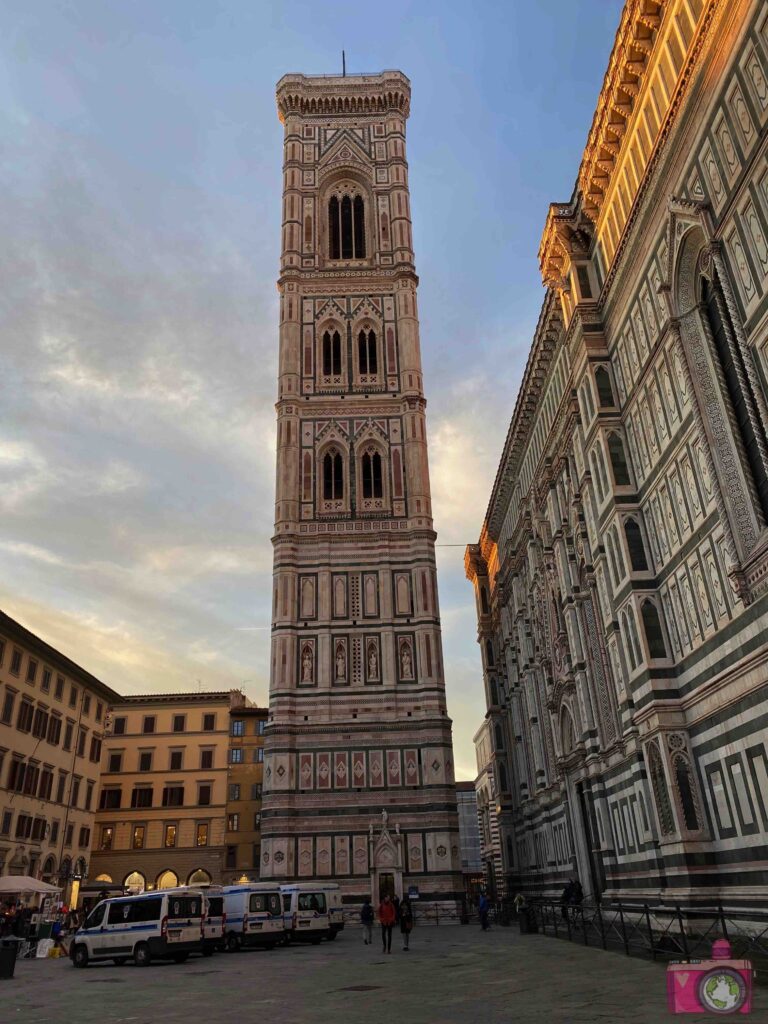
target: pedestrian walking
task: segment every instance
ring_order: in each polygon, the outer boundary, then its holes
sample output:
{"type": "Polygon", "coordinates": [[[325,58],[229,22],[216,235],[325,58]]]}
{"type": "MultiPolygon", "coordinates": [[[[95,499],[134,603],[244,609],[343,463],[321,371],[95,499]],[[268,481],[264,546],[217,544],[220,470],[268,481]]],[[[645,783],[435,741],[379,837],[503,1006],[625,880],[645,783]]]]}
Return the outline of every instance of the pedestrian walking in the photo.
{"type": "Polygon", "coordinates": [[[481,893],[478,906],[481,927],[484,931],[489,929],[489,924],[488,920],[489,912],[489,902],[485,893],[481,893]]]}
{"type": "Polygon", "coordinates": [[[381,931],[383,948],[383,953],[391,954],[392,931],[396,920],[395,907],[388,893],[379,905],[378,912],[378,916],[381,927],[381,931]]]}
{"type": "Polygon", "coordinates": [[[374,911],[370,900],[366,898],[360,913],[361,922],[363,927],[364,940],[364,944],[372,944],[372,928],[374,920],[374,911]]]}
{"type": "Polygon", "coordinates": [[[561,915],[564,921],[568,921],[568,908],[576,903],[576,885],[578,884],[580,891],[582,886],[573,879],[569,879],[564,888],[561,895],[561,915]]]}
{"type": "Polygon", "coordinates": [[[400,904],[399,911],[399,920],[401,933],[403,937],[403,950],[408,952],[410,934],[413,928],[414,923],[412,906],[408,898],[404,897],[400,904]]]}

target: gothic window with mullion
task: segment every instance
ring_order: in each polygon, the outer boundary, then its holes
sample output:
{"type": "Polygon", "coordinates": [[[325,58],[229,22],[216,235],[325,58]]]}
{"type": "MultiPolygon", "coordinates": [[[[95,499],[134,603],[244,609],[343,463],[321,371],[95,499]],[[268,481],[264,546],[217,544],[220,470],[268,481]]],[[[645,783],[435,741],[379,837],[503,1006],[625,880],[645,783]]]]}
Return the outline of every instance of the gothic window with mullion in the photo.
{"type": "Polygon", "coordinates": [[[361,195],[346,193],[340,196],[336,195],[331,196],[328,206],[328,221],[329,259],[336,260],[364,259],[366,255],[365,204],[361,195]]]}
{"type": "Polygon", "coordinates": [[[364,326],[358,333],[357,340],[357,364],[359,383],[364,384],[378,383],[379,378],[379,361],[377,341],[377,336],[374,330],[364,326]]]}
{"type": "Polygon", "coordinates": [[[343,350],[341,333],[335,326],[331,326],[322,332],[321,337],[320,363],[321,371],[321,384],[328,385],[339,385],[343,383],[343,350]]]}
{"type": "Polygon", "coordinates": [[[319,478],[320,494],[320,511],[325,512],[342,512],[346,510],[347,492],[345,477],[345,471],[344,458],[340,450],[334,445],[327,449],[321,457],[319,478]]]}
{"type": "Polygon", "coordinates": [[[358,506],[361,511],[375,511],[384,509],[386,505],[386,495],[384,483],[384,461],[380,452],[374,445],[369,445],[363,450],[359,463],[359,499],[358,506]]]}

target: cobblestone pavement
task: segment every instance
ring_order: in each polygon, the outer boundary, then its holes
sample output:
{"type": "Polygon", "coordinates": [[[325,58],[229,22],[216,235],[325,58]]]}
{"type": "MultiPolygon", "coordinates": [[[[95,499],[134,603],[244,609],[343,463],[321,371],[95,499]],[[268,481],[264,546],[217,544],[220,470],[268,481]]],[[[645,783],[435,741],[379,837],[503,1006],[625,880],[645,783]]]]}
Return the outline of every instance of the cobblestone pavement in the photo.
{"type": "MultiPolygon", "coordinates": [[[[334,1021],[350,1024],[502,1024],[509,1022],[534,1022],[544,1024],[614,1024],[620,1022],[651,1024],[674,1020],[666,1011],[664,966],[541,936],[520,936],[513,928],[497,928],[483,934],[477,926],[424,927],[414,930],[411,951],[404,953],[396,933],[391,955],[383,956],[378,942],[365,947],[360,929],[346,930],[335,943],[217,955],[210,959],[192,958],[182,965],[159,964],[144,968],[107,964],[76,971],[67,960],[19,961],[13,981],[0,981],[0,1020],[5,1024],[106,1024],[190,1024],[262,1022],[270,1024],[317,1024],[334,1021]]],[[[760,989],[751,1020],[768,1023],[768,991],[760,989]]],[[[712,1015],[681,1017],[692,1024],[712,1023],[712,1015]]]]}

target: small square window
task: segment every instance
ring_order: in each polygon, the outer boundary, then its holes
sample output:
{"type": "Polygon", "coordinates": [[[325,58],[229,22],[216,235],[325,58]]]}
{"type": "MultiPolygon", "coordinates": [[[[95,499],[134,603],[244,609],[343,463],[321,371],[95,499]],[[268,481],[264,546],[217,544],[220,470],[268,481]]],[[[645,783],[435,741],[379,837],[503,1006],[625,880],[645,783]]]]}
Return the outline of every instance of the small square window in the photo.
{"type": "Polygon", "coordinates": [[[243,759],[243,748],[231,748],[229,754],[230,752],[230,763],[235,764],[242,763],[243,759]]]}
{"type": "Polygon", "coordinates": [[[26,681],[33,684],[36,678],[38,662],[31,658],[28,661],[26,677],[26,681]]]}
{"type": "Polygon", "coordinates": [[[209,806],[211,803],[211,784],[200,784],[198,790],[198,805],[203,806],[209,806]]]}
{"type": "Polygon", "coordinates": [[[264,751],[263,747],[259,747],[256,751],[256,758],[255,758],[258,763],[262,763],[264,759],[264,751]]]}
{"type": "Polygon", "coordinates": [[[101,722],[103,715],[103,703],[99,701],[96,705],[96,710],[95,717],[97,722],[101,722]]]}
{"type": "Polygon", "coordinates": [[[83,700],[83,715],[87,716],[90,714],[91,698],[89,694],[85,694],[83,700]]]}
{"type": "Polygon", "coordinates": [[[144,772],[148,772],[152,770],[152,758],[153,756],[151,751],[147,751],[143,752],[140,752],[139,759],[139,771],[144,772]]]}
{"type": "Polygon", "coordinates": [[[260,800],[262,797],[262,783],[256,783],[251,786],[251,800],[260,800]]]}
{"type": "Polygon", "coordinates": [[[234,719],[231,724],[231,736],[242,737],[245,733],[245,721],[241,719],[234,719]]]}
{"type": "Polygon", "coordinates": [[[229,794],[228,799],[231,801],[240,801],[240,784],[229,784],[229,794]]]}
{"type": "Polygon", "coordinates": [[[78,690],[73,684],[70,689],[69,701],[70,707],[76,707],[77,703],[78,694],[78,690]]]}
{"type": "Polygon", "coordinates": [[[267,724],[266,720],[262,719],[258,721],[258,735],[263,735],[267,724]]]}
{"type": "Polygon", "coordinates": [[[124,717],[115,717],[113,724],[113,735],[124,735],[126,732],[126,727],[127,719],[124,717]]]}
{"type": "Polygon", "coordinates": [[[202,749],[201,754],[200,765],[201,769],[209,770],[213,768],[213,759],[214,751],[211,749],[202,749]]]}
{"type": "Polygon", "coordinates": [[[123,756],[122,752],[113,752],[109,754],[108,765],[108,772],[113,773],[120,772],[122,769],[122,764],[123,756]]]}
{"type": "Polygon", "coordinates": [[[228,819],[227,826],[228,831],[239,831],[239,813],[233,813],[228,815],[228,819]]]}
{"type": "Polygon", "coordinates": [[[261,812],[254,812],[254,822],[253,826],[254,830],[260,830],[261,812]]]}
{"type": "Polygon", "coordinates": [[[145,716],[143,720],[143,724],[142,731],[146,734],[155,732],[155,726],[156,720],[155,716],[145,716]]]}
{"type": "Polygon", "coordinates": [[[145,826],[141,825],[138,825],[133,827],[132,842],[132,848],[138,850],[144,849],[145,841],[145,826]]]}
{"type": "Polygon", "coordinates": [[[65,682],[64,678],[62,676],[58,675],[56,679],[55,690],[55,698],[60,700],[63,698],[63,694],[65,682]]]}
{"type": "Polygon", "coordinates": [[[10,669],[11,673],[17,676],[21,673],[22,652],[18,649],[14,648],[11,658],[10,669]]]}
{"type": "Polygon", "coordinates": [[[41,690],[46,693],[50,692],[50,688],[52,676],[51,670],[45,667],[43,670],[41,682],[41,690]]]}
{"type": "Polygon", "coordinates": [[[175,848],[176,846],[177,826],[174,824],[165,825],[164,846],[166,848],[175,848]]]}
{"type": "Polygon", "coordinates": [[[179,750],[170,751],[170,764],[169,766],[170,770],[175,771],[182,770],[183,764],[183,751],[179,750]]]}
{"type": "Polygon", "coordinates": [[[184,732],[185,726],[185,715],[173,715],[172,722],[172,732],[184,732]]]}
{"type": "Polygon", "coordinates": [[[215,731],[215,726],[216,718],[215,714],[203,714],[203,731],[215,731]]]}
{"type": "Polygon", "coordinates": [[[196,847],[204,847],[208,845],[208,823],[200,823],[197,825],[196,836],[196,847]]]}

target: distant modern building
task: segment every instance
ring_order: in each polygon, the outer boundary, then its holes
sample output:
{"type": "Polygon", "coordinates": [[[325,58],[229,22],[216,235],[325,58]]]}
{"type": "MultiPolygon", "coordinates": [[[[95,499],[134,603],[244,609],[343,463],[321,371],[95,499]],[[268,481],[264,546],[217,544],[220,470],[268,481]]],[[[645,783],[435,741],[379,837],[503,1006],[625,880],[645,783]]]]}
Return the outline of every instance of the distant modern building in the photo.
{"type": "Polygon", "coordinates": [[[227,785],[225,849],[223,878],[227,884],[242,879],[257,881],[260,873],[260,847],[264,749],[264,732],[268,717],[268,709],[252,706],[236,706],[230,710],[230,737],[227,785]]]}
{"type": "Polygon", "coordinates": [[[117,693],[5,613],[0,612],[0,874],[29,875],[62,885],[64,898],[76,903],[79,884],[89,870],[88,860],[93,830],[105,723],[110,705],[120,699],[117,693]]]}
{"type": "Polygon", "coordinates": [[[474,784],[475,788],[478,820],[481,868],[487,893],[494,900],[503,898],[507,893],[507,880],[500,838],[499,819],[501,810],[497,780],[498,768],[494,758],[494,749],[491,723],[487,718],[474,737],[478,774],[474,784]]]}
{"type": "Polygon", "coordinates": [[[104,743],[103,769],[90,870],[90,882],[119,886],[134,892],[191,883],[197,884],[220,883],[224,878],[227,843],[227,790],[230,768],[231,711],[247,709],[247,700],[239,690],[221,692],[148,695],[122,698],[114,704],[104,743]]]}
{"type": "Polygon", "coordinates": [[[575,871],[588,897],[768,904],[768,384],[768,7],[764,0],[629,0],[624,8],[571,199],[549,208],[538,255],[546,292],[480,536],[467,550],[466,571],[475,589],[487,709],[484,757],[493,762],[496,792],[489,778],[479,789],[499,808],[500,848],[508,881],[529,891],[556,893],[575,871]]]}
{"type": "Polygon", "coordinates": [[[478,807],[474,782],[457,782],[455,785],[459,823],[461,866],[465,893],[470,899],[475,900],[484,881],[483,864],[481,853],[478,807]]]}

